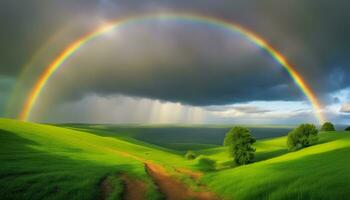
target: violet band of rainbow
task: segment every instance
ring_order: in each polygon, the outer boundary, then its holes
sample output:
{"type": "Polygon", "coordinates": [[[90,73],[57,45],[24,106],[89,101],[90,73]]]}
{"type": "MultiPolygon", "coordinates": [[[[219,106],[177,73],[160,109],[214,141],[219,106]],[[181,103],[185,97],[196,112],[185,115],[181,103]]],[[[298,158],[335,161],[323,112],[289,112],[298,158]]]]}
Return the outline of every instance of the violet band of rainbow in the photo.
{"type": "Polygon", "coordinates": [[[252,42],[259,47],[267,51],[288,73],[295,83],[306,97],[312,106],[315,116],[320,123],[326,122],[326,119],[322,112],[320,103],[315,94],[303,78],[291,64],[287,61],[283,55],[274,48],[266,41],[258,35],[236,23],[214,17],[190,13],[178,13],[162,13],[141,15],[137,16],[124,18],[103,26],[81,37],[70,44],[49,64],[41,74],[31,90],[22,110],[19,116],[19,120],[28,121],[32,111],[45,86],[49,80],[55,73],[58,69],[62,67],[66,60],[73,56],[76,52],[93,39],[116,28],[135,22],[156,19],[173,20],[182,20],[196,22],[206,23],[219,26],[231,31],[238,33],[248,40],[252,42]]]}

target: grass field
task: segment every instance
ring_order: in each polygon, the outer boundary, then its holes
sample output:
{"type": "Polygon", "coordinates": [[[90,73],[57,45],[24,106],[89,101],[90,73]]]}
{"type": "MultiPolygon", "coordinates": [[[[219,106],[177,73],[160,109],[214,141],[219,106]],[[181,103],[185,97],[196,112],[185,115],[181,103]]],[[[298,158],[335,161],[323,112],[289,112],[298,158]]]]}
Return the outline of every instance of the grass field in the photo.
{"type": "Polygon", "coordinates": [[[286,138],[281,138],[259,142],[257,145],[257,158],[263,160],[253,164],[208,174],[201,180],[206,184],[210,185],[215,191],[227,197],[234,199],[288,199],[292,200],[301,199],[348,199],[350,194],[350,156],[350,132],[329,132],[320,134],[320,140],[318,145],[312,146],[296,152],[286,153],[283,146],[285,142],[286,138]],[[274,150],[269,149],[270,143],[274,150]],[[270,156],[274,158],[265,159],[270,156]],[[264,154],[270,155],[265,157],[264,154]]]}
{"type": "Polygon", "coordinates": [[[158,195],[151,180],[149,178],[145,171],[143,162],[124,155],[123,152],[132,152],[134,155],[157,162],[161,162],[168,159],[175,163],[178,161],[184,161],[180,155],[172,154],[153,148],[107,137],[102,137],[87,133],[52,126],[31,124],[10,120],[0,119],[0,159],[1,163],[0,174],[0,180],[2,187],[0,189],[0,196],[6,199],[41,199],[45,197],[52,199],[96,199],[99,194],[98,184],[104,176],[113,173],[126,173],[131,176],[138,178],[148,183],[150,199],[154,199],[158,195]]]}
{"type": "MultiPolygon", "coordinates": [[[[348,199],[350,191],[350,132],[321,132],[319,142],[315,145],[296,152],[288,152],[286,148],[286,137],[279,137],[260,139],[254,145],[257,149],[255,163],[234,168],[226,148],[207,142],[201,143],[197,141],[193,143],[184,141],[168,143],[163,140],[164,144],[173,145],[170,149],[138,140],[128,134],[113,134],[113,129],[90,127],[84,126],[69,128],[20,122],[14,120],[0,119],[0,185],[0,199],[98,199],[101,195],[101,182],[106,177],[115,174],[124,174],[141,181],[145,184],[147,190],[146,199],[160,199],[163,195],[156,189],[157,185],[145,169],[145,162],[157,163],[172,173],[172,169],[188,169],[194,172],[199,170],[198,160],[185,160],[182,152],[190,147],[197,153],[217,161],[216,170],[203,172],[202,176],[198,181],[217,194],[227,199],[348,199]]],[[[121,198],[124,189],[122,181],[118,176],[113,176],[113,193],[108,197],[117,199],[121,198]]],[[[176,177],[193,188],[194,182],[185,177],[176,177]]]]}
{"type": "MultiPolygon", "coordinates": [[[[104,136],[120,138],[124,137],[129,138],[133,138],[140,141],[143,141],[176,150],[186,150],[191,149],[196,150],[204,148],[211,148],[217,146],[221,146],[225,135],[233,125],[110,125],[106,124],[102,125],[76,124],[62,124],[57,126],[59,126],[81,130],[104,136]]],[[[254,126],[250,125],[249,129],[251,130],[253,135],[258,139],[271,138],[285,135],[293,128],[289,126],[254,126]]]]}

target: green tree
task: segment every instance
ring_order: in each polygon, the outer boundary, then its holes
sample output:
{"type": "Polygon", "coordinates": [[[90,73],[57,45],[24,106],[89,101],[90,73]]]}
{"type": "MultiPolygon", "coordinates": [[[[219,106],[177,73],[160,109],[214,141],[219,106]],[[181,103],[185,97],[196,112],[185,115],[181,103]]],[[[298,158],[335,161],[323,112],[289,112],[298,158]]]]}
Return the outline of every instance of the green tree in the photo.
{"type": "Polygon", "coordinates": [[[203,156],[199,156],[198,161],[198,165],[199,169],[201,169],[203,171],[211,171],[215,170],[216,166],[216,161],[209,158],[203,156]]]}
{"type": "Polygon", "coordinates": [[[190,150],[186,152],[185,157],[187,160],[192,160],[196,158],[198,156],[195,154],[196,153],[190,150]]]}
{"type": "Polygon", "coordinates": [[[254,156],[255,148],[251,146],[256,142],[255,138],[252,136],[250,130],[246,128],[237,126],[233,128],[226,134],[226,136],[224,140],[224,146],[228,146],[230,155],[234,158],[234,162],[239,165],[243,165],[249,163],[254,159],[254,156]]]}
{"type": "Polygon", "coordinates": [[[334,125],[330,122],[326,122],[322,125],[321,130],[322,131],[335,131],[335,129],[334,125]]]}
{"type": "Polygon", "coordinates": [[[350,131],[350,126],[346,128],[345,127],[345,131],[350,131]]]}
{"type": "Polygon", "coordinates": [[[316,127],[312,124],[301,124],[301,125],[294,129],[288,134],[287,143],[289,150],[297,150],[311,145],[317,141],[318,139],[318,131],[316,127]]]}

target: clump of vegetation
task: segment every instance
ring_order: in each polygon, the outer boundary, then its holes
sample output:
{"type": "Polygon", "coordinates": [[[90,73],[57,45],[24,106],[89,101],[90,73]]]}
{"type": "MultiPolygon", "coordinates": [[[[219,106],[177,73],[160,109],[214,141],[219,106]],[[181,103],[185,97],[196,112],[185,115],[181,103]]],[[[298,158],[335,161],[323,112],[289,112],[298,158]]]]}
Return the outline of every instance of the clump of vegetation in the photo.
{"type": "Polygon", "coordinates": [[[335,131],[335,129],[334,125],[330,122],[326,122],[322,125],[321,130],[322,131],[335,131]]]}
{"type": "Polygon", "coordinates": [[[350,131],[350,126],[346,128],[345,127],[345,131],[350,131]]]}
{"type": "Polygon", "coordinates": [[[192,160],[196,158],[197,157],[196,153],[190,150],[186,152],[185,157],[187,160],[192,160]]]}
{"type": "Polygon", "coordinates": [[[198,159],[198,164],[199,168],[203,171],[212,171],[216,169],[216,161],[207,157],[201,156],[199,156],[198,159]]]}
{"type": "Polygon", "coordinates": [[[250,130],[246,128],[237,126],[233,128],[226,134],[224,141],[224,146],[228,146],[230,155],[234,158],[234,162],[239,165],[242,165],[250,163],[254,158],[254,156],[255,148],[251,146],[256,142],[256,140],[251,134],[250,130]]]}
{"type": "Polygon", "coordinates": [[[312,124],[301,124],[301,125],[290,132],[289,132],[287,140],[288,149],[294,151],[302,148],[310,146],[318,140],[318,131],[316,127],[312,124]]]}

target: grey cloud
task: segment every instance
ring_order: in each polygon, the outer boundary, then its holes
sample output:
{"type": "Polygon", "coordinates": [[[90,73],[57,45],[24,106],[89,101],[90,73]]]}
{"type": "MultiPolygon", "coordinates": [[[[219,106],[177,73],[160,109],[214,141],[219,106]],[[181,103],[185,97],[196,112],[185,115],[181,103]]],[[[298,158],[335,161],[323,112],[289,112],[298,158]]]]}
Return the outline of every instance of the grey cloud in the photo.
{"type": "Polygon", "coordinates": [[[62,101],[81,97],[93,93],[101,95],[112,95],[118,93],[126,95],[151,98],[193,105],[219,105],[252,100],[299,100],[303,98],[300,92],[286,72],[271,57],[261,53],[261,50],[247,41],[242,39],[240,35],[229,33],[225,30],[217,30],[216,28],[201,24],[191,24],[175,21],[165,24],[160,21],[151,21],[144,24],[127,25],[129,27],[117,31],[112,35],[101,38],[89,44],[75,56],[65,63],[64,67],[51,79],[45,91],[45,99],[58,98],[62,101]]]}
{"type": "MultiPolygon", "coordinates": [[[[270,0],[266,1],[254,0],[222,0],[218,1],[204,0],[199,1],[157,0],[115,0],[101,0],[53,1],[31,0],[26,1],[12,0],[1,0],[0,5],[0,26],[4,27],[0,33],[2,47],[0,49],[0,74],[15,77],[21,72],[23,66],[31,60],[37,50],[53,35],[71,23],[76,26],[77,32],[66,36],[74,38],[86,32],[96,25],[93,21],[100,19],[115,19],[122,16],[162,10],[187,11],[207,14],[237,22],[259,34],[284,54],[291,63],[325,102],[333,102],[328,96],[330,92],[350,86],[350,66],[350,40],[349,1],[344,0],[331,1],[325,0],[296,1],[292,0],[270,0]]],[[[299,100],[304,98],[284,70],[276,71],[272,69],[281,69],[268,62],[269,56],[262,58],[253,53],[239,54],[242,46],[226,49],[219,48],[225,40],[205,43],[203,37],[185,37],[178,49],[188,49],[182,53],[174,53],[179,57],[192,57],[194,60],[181,60],[171,63],[174,59],[160,48],[152,57],[158,65],[153,67],[151,61],[125,54],[138,49],[125,40],[124,61],[119,63],[110,61],[111,54],[112,46],[92,55],[82,52],[81,59],[97,58],[89,64],[74,58],[68,66],[83,64],[87,67],[100,66],[101,71],[96,73],[92,70],[85,70],[83,76],[78,76],[81,72],[63,72],[65,83],[57,84],[50,84],[44,94],[48,101],[69,101],[94,93],[105,95],[112,95],[116,93],[175,101],[196,105],[226,104],[233,102],[243,102],[252,100],[299,100]],[[139,69],[128,66],[128,70],[123,70],[120,65],[134,59],[134,65],[144,61],[147,69],[139,69]],[[218,53],[202,52],[200,56],[191,51],[191,44],[199,44],[196,50],[217,47],[210,50],[218,53]],[[225,54],[225,50],[236,53],[235,58],[230,58],[225,54]],[[212,70],[213,66],[220,66],[220,70],[212,70]],[[241,55],[254,56],[249,58],[242,58],[241,55]],[[198,41],[187,42],[185,38],[198,41]],[[164,56],[162,61],[158,56],[164,56]],[[261,66],[268,66],[268,70],[261,66]],[[64,88],[70,88],[67,92],[64,88]]],[[[148,43],[141,41],[151,50],[157,51],[156,42],[148,43]]],[[[138,52],[139,55],[153,53],[141,48],[138,52]]],[[[54,78],[53,83],[62,82],[59,78],[54,78]]],[[[179,44],[166,44],[173,48],[179,44]]],[[[57,48],[56,55],[61,48],[57,48]]]]}

